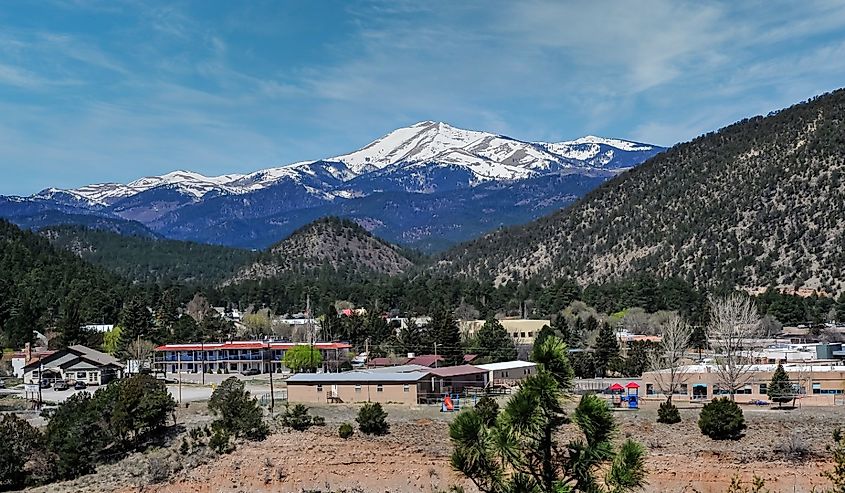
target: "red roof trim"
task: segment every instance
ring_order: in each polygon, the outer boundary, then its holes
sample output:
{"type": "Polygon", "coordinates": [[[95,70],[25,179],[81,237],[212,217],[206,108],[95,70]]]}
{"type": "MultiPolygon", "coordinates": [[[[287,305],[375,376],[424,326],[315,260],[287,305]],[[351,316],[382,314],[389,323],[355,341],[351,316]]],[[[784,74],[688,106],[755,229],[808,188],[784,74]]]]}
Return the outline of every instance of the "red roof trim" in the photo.
{"type": "MultiPolygon", "coordinates": [[[[155,351],[197,351],[201,350],[208,351],[232,349],[263,349],[267,348],[267,343],[263,343],[259,341],[231,341],[223,343],[211,343],[201,344],[197,343],[181,344],[167,344],[156,347],[155,351]]],[[[352,345],[345,343],[315,343],[314,348],[322,350],[331,350],[350,349],[352,345]]],[[[272,349],[284,349],[286,350],[298,345],[304,345],[306,344],[273,342],[269,344],[272,349]]]]}

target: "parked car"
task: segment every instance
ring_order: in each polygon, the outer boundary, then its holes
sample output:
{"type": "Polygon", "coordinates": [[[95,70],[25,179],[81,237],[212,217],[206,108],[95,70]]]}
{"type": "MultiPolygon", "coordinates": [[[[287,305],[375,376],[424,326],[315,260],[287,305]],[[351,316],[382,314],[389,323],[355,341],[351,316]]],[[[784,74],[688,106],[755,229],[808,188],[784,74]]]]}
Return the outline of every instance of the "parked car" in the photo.
{"type": "Polygon", "coordinates": [[[87,388],[87,385],[84,383],[86,382],[78,381],[74,384],[74,389],[77,390],[83,390],[87,388]]]}
{"type": "Polygon", "coordinates": [[[63,381],[58,381],[54,384],[53,389],[57,391],[64,391],[69,389],[70,387],[67,382],[63,381]]]}
{"type": "Polygon", "coordinates": [[[242,375],[246,376],[250,376],[259,375],[260,373],[261,372],[257,369],[253,368],[246,370],[242,372],[242,375]]]}
{"type": "Polygon", "coordinates": [[[52,385],[50,381],[45,379],[41,379],[39,383],[41,389],[46,389],[51,387],[52,385]]]}

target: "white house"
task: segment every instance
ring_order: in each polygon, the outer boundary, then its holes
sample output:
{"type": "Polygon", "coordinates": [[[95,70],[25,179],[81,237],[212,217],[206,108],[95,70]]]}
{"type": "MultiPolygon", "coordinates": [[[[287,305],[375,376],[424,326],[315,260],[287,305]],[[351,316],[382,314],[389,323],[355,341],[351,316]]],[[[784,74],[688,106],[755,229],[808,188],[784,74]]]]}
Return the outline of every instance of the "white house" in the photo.
{"type": "Polygon", "coordinates": [[[530,362],[517,360],[513,361],[476,365],[474,366],[488,371],[488,381],[495,385],[511,385],[518,382],[537,371],[537,364],[530,362]]]}

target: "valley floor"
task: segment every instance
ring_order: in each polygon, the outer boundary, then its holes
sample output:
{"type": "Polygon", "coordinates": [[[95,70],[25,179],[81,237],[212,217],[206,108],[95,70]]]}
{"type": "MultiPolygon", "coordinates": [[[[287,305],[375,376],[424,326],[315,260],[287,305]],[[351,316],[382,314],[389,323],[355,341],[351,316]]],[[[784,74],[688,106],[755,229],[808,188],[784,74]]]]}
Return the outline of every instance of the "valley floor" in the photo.
{"type": "MultiPolygon", "coordinates": [[[[475,489],[450,470],[448,424],[454,415],[439,413],[436,407],[411,408],[387,405],[392,433],[383,437],[367,437],[357,433],[347,441],[338,437],[337,428],[341,422],[353,422],[358,407],[348,405],[315,406],[311,412],[325,417],[327,426],[303,432],[280,431],[262,442],[241,444],[233,453],[221,457],[203,456],[196,452],[183,455],[178,452],[178,441],[169,449],[134,455],[116,464],[104,466],[97,473],[75,481],[36,490],[46,492],[95,491],[146,492],[298,492],[302,491],[425,492],[447,491],[451,485],[463,485],[469,493],[475,489]]],[[[740,442],[714,442],[702,436],[695,423],[698,409],[682,409],[683,423],[673,426],[656,424],[656,407],[649,404],[643,410],[617,412],[621,438],[632,437],[648,447],[648,492],[724,492],[735,474],[750,482],[755,474],[766,480],[766,487],[772,492],[810,492],[813,487],[827,484],[819,473],[830,468],[827,445],[832,443],[832,430],[841,424],[845,408],[808,408],[785,411],[750,408],[745,410],[749,427],[747,435],[740,442]],[[800,461],[788,461],[778,449],[794,435],[801,438],[810,456],[800,461]]],[[[201,403],[194,403],[189,410],[180,410],[180,419],[190,427],[210,420],[201,403]]]]}

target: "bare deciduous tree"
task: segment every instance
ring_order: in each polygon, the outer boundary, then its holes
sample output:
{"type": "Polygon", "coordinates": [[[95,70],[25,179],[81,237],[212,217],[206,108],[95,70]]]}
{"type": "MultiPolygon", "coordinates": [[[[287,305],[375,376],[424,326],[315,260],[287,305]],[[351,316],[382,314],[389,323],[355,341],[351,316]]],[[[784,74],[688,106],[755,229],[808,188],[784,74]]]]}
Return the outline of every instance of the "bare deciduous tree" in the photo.
{"type": "Polygon", "coordinates": [[[672,315],[664,323],[661,341],[656,351],[650,353],[650,365],[655,374],[655,384],[660,392],[667,396],[667,402],[671,403],[673,395],[678,391],[686,376],[688,368],[685,364],[684,360],[686,352],[689,348],[692,331],[692,327],[688,325],[684,319],[677,315],[672,315]]]}
{"type": "Polygon", "coordinates": [[[710,320],[707,330],[707,336],[710,347],[716,352],[715,369],[721,389],[728,390],[733,401],[736,392],[750,382],[752,374],[753,350],[761,345],[759,340],[761,320],[755,305],[749,297],[737,293],[723,298],[710,300],[710,320]]]}
{"type": "Polygon", "coordinates": [[[132,341],[127,345],[126,354],[130,361],[135,361],[137,365],[137,371],[139,372],[144,368],[144,364],[148,361],[156,346],[152,342],[142,339],[137,339],[132,341]]]}

